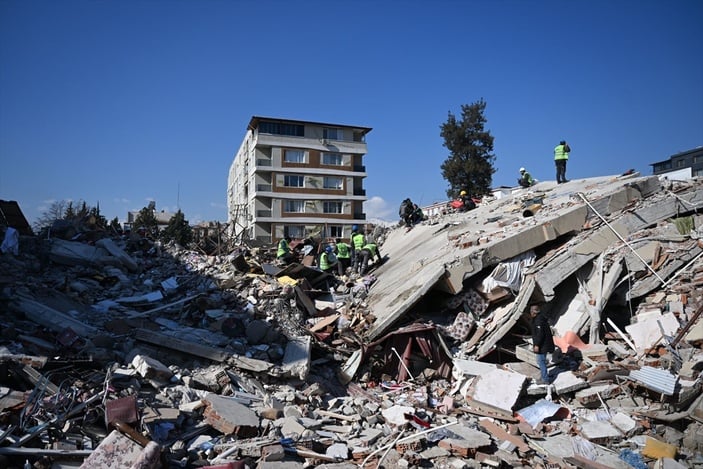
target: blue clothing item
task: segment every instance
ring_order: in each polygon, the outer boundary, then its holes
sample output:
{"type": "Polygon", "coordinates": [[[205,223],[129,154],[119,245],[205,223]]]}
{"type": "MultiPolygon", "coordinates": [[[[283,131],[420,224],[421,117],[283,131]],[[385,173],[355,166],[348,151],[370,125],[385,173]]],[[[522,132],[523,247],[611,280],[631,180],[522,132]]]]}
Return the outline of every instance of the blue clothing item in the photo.
{"type": "Polygon", "coordinates": [[[547,364],[547,354],[543,353],[536,353],[536,359],[540,369],[541,376],[541,380],[545,383],[550,383],[549,378],[547,364]]]}

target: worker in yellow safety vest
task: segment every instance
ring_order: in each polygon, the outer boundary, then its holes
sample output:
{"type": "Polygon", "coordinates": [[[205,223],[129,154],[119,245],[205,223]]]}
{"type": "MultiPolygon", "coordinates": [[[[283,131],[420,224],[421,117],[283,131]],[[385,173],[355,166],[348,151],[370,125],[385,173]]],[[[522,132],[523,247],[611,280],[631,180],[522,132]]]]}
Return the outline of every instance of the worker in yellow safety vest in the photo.
{"type": "Polygon", "coordinates": [[[295,257],[290,249],[290,244],[291,240],[290,236],[286,236],[278,242],[277,259],[283,263],[288,264],[293,261],[295,257]]]}
{"type": "Polygon", "coordinates": [[[365,274],[368,269],[368,264],[371,259],[376,258],[375,265],[380,265],[383,263],[378,246],[374,243],[367,243],[361,248],[359,256],[359,266],[358,271],[361,276],[365,275],[365,274]]]}
{"type": "Polygon", "coordinates": [[[556,168],[556,175],[557,183],[559,184],[569,182],[566,178],[566,167],[569,156],[571,150],[569,146],[566,141],[562,140],[554,149],[554,157],[556,168]]]}
{"type": "Polygon", "coordinates": [[[335,242],[337,251],[336,254],[338,261],[338,269],[340,276],[344,274],[347,268],[351,267],[351,246],[343,241],[339,238],[336,238],[335,242]]]}
{"type": "Polygon", "coordinates": [[[337,267],[338,263],[338,260],[334,254],[334,247],[327,245],[323,251],[320,256],[319,268],[324,272],[328,272],[332,273],[332,269],[337,267]]]}
{"type": "Polygon", "coordinates": [[[359,231],[358,225],[353,225],[352,227],[351,244],[350,242],[351,254],[351,261],[353,264],[353,270],[357,272],[358,268],[360,259],[359,254],[361,250],[366,243],[366,239],[363,233],[359,231]]]}

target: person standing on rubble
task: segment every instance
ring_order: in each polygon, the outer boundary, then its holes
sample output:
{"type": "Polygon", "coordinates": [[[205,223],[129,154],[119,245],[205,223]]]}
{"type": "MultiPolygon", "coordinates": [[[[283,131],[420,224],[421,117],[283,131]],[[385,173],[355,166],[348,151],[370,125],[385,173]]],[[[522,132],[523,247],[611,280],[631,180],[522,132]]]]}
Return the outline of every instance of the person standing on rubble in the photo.
{"type": "Polygon", "coordinates": [[[554,157],[556,168],[556,175],[557,183],[559,184],[569,182],[566,178],[566,168],[567,162],[569,158],[569,154],[571,150],[569,146],[565,140],[562,140],[554,149],[554,157]]]}
{"type": "Polygon", "coordinates": [[[283,239],[280,240],[278,244],[277,255],[278,260],[285,264],[290,264],[294,260],[294,256],[290,248],[290,244],[291,240],[290,236],[286,235],[283,239]]]}
{"type": "Polygon", "coordinates": [[[547,365],[547,353],[552,353],[555,349],[552,333],[547,316],[538,305],[531,305],[529,312],[532,322],[532,331],[533,351],[536,355],[537,362],[539,366],[541,376],[537,383],[540,384],[550,384],[547,365]]]}
{"type": "Polygon", "coordinates": [[[351,246],[340,239],[342,238],[336,238],[335,242],[337,251],[336,253],[338,261],[338,267],[340,276],[345,274],[347,268],[351,267],[351,246]]]}
{"type": "Polygon", "coordinates": [[[351,244],[350,242],[351,254],[351,261],[353,264],[353,270],[357,272],[360,260],[360,252],[363,247],[366,243],[366,239],[363,233],[360,232],[358,225],[353,225],[352,227],[351,244]]]}

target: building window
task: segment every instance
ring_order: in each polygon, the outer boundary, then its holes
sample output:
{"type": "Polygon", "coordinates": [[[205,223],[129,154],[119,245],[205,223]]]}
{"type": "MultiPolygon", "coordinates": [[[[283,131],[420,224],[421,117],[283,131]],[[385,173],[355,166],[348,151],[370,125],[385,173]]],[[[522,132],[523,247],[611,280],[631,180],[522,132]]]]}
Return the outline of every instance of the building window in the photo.
{"type": "Polygon", "coordinates": [[[322,153],[322,164],[327,165],[332,165],[339,166],[343,165],[343,159],[341,154],[337,153],[322,153]]]}
{"type": "Polygon", "coordinates": [[[324,177],[323,186],[324,189],[342,189],[343,181],[341,177],[324,177]]]}
{"type": "Polygon", "coordinates": [[[271,122],[261,122],[258,128],[260,133],[279,135],[293,136],[302,137],[304,136],[304,125],[296,124],[290,124],[271,122]]]}
{"type": "Polygon", "coordinates": [[[667,162],[663,162],[655,164],[654,163],[653,170],[655,172],[659,172],[671,169],[672,167],[672,162],[670,161],[665,161],[667,162]]]}
{"type": "Polygon", "coordinates": [[[284,200],[284,212],[289,213],[305,213],[305,202],[301,200],[284,200]]]}
{"type": "Polygon", "coordinates": [[[328,226],[329,230],[329,236],[335,238],[343,238],[343,227],[340,225],[331,225],[333,226],[328,226]]]}
{"type": "Polygon", "coordinates": [[[692,176],[694,177],[698,177],[703,176],[703,169],[697,169],[692,171],[692,176]]]}
{"type": "Polygon", "coordinates": [[[676,167],[679,168],[684,167],[686,164],[686,160],[684,159],[680,159],[676,161],[676,167]]]}
{"type": "Polygon", "coordinates": [[[284,228],[284,233],[294,239],[300,239],[305,238],[304,226],[298,225],[285,225],[284,228]]]}
{"type": "Polygon", "coordinates": [[[324,201],[323,206],[323,212],[329,214],[341,214],[342,212],[342,202],[338,201],[324,201]]]}
{"type": "Polygon", "coordinates": [[[284,155],[284,161],[288,163],[305,163],[305,152],[302,150],[285,150],[284,155]]]}
{"type": "Polygon", "coordinates": [[[300,175],[285,175],[284,178],[284,186],[287,187],[304,187],[304,177],[300,175]]]}
{"type": "Polygon", "coordinates": [[[324,128],[323,131],[323,138],[327,140],[343,140],[343,131],[342,129],[334,128],[324,128]]]}

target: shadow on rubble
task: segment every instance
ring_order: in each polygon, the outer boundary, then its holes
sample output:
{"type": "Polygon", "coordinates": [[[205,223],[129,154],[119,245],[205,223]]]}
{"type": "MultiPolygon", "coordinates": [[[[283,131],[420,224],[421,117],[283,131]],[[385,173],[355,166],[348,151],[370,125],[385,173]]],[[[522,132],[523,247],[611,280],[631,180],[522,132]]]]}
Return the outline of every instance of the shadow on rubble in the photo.
{"type": "MultiPolygon", "coordinates": [[[[0,255],[1,321],[0,362],[0,467],[48,467],[61,463],[83,467],[127,467],[139,463],[143,467],[201,467],[217,461],[217,456],[238,456],[250,465],[261,456],[261,448],[282,439],[281,427],[271,424],[302,401],[313,405],[347,392],[337,379],[335,362],[346,359],[359,344],[335,334],[336,308],[355,301],[334,276],[301,264],[276,266],[274,248],[235,246],[225,254],[207,255],[171,244],[166,246],[142,236],[112,236],[91,232],[62,239],[55,231],[51,237],[18,236],[15,248],[0,255]],[[251,443],[233,442],[243,437],[253,439],[251,443]]],[[[288,458],[302,459],[300,454],[287,454],[288,458]]]]}

